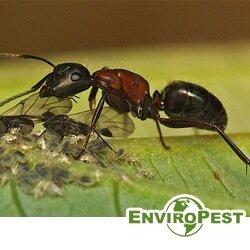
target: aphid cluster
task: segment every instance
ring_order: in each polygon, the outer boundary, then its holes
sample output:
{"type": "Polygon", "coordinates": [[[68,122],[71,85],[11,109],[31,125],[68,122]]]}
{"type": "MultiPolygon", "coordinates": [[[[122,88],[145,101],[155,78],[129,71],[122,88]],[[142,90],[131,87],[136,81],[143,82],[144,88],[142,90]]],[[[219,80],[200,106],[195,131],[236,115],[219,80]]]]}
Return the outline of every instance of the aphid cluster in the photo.
{"type": "MultiPolygon", "coordinates": [[[[53,145],[55,141],[62,142],[66,136],[84,136],[74,146],[72,142],[70,147],[67,142],[62,143],[59,151],[76,159],[87,159],[86,154],[91,147],[89,142],[92,134],[96,134],[100,141],[118,155],[122,152],[116,151],[107,143],[103,137],[121,137],[130,135],[134,130],[134,125],[127,113],[131,113],[140,120],[151,119],[155,122],[161,143],[165,149],[171,149],[165,142],[162,135],[160,125],[172,128],[186,128],[190,127],[217,132],[236,154],[246,165],[246,170],[250,163],[249,159],[224,132],[228,121],[226,112],[220,100],[207,90],[196,84],[179,80],[173,81],[160,92],[156,90],[151,96],[148,82],[141,76],[125,69],[110,69],[105,67],[91,74],[87,68],[80,64],[74,63],[64,63],[55,65],[46,59],[31,55],[7,54],[1,53],[0,57],[33,59],[42,61],[50,65],[54,69],[28,90],[0,102],[0,106],[25,95],[38,91],[15,106],[3,113],[0,119],[0,135],[4,134],[16,128],[23,135],[30,133],[36,123],[41,122],[45,128],[42,136],[54,136],[58,139],[52,139],[50,147],[54,150],[57,146],[53,145]],[[75,114],[67,115],[72,106],[71,100],[79,93],[90,89],[89,99],[90,110],[75,114]],[[99,89],[103,93],[96,106],[96,96],[99,89]],[[161,111],[165,112],[166,117],[159,116],[161,111]],[[109,106],[104,107],[105,103],[109,106]]],[[[89,159],[95,158],[94,154],[90,154],[89,159]]]]}
{"type": "MultiPolygon", "coordinates": [[[[6,185],[10,179],[15,179],[17,184],[25,193],[33,195],[36,197],[41,197],[45,195],[50,195],[54,196],[57,195],[62,196],[65,185],[69,184],[82,185],[80,186],[91,187],[97,183],[96,178],[87,174],[83,170],[73,174],[69,166],[68,161],[73,158],[69,154],[66,156],[62,148],[67,139],[64,137],[64,143],[56,143],[58,149],[51,151],[52,140],[47,140],[35,134],[30,134],[25,136],[14,130],[12,134],[8,134],[4,137],[3,136],[0,145],[0,186],[6,185]],[[38,155],[41,159],[32,158],[38,155]],[[41,152],[41,147],[44,147],[41,154],[37,152],[41,152]],[[11,141],[6,139],[11,137],[11,141]]],[[[95,156],[88,153],[85,155],[91,155],[91,157],[101,157],[95,153],[95,156]]],[[[95,144],[97,140],[92,140],[89,144],[95,144]]],[[[96,144],[100,144],[98,140],[96,144]]],[[[71,145],[70,141],[67,145],[71,145]]]]}

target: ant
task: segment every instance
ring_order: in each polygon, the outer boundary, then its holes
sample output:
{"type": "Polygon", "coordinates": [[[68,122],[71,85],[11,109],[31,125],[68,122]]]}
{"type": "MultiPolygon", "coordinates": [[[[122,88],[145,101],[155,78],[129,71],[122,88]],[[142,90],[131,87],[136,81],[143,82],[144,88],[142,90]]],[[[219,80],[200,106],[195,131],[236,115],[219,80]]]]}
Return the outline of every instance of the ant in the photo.
{"type": "Polygon", "coordinates": [[[56,96],[60,99],[71,96],[88,89],[92,87],[88,98],[91,110],[95,107],[97,93],[100,88],[102,91],[102,96],[93,115],[89,131],[86,137],[85,144],[79,156],[79,158],[86,148],[91,134],[95,127],[103,109],[105,102],[117,111],[121,113],[125,113],[132,112],[133,115],[142,120],[149,118],[155,121],[161,143],[166,150],[171,148],[164,142],[160,127],[160,124],[172,128],[184,128],[191,127],[208,130],[216,131],[246,165],[246,172],[250,161],[245,155],[224,132],[227,122],[227,117],[225,109],[219,99],[202,87],[192,83],[181,81],[175,81],[168,85],[161,93],[155,91],[152,96],[150,95],[149,84],[143,77],[133,72],[123,69],[110,69],[106,67],[95,72],[91,75],[87,68],[80,64],[74,63],[65,63],[56,65],[43,58],[30,55],[8,54],[0,54],[0,56],[19,58],[34,59],[42,61],[48,64],[54,68],[53,72],[49,73],[29,90],[9,98],[2,102],[0,102],[0,106],[19,97],[35,91],[41,88],[39,93],[40,97],[56,96]],[[170,118],[161,118],[158,111],[164,111],[170,118]]]}

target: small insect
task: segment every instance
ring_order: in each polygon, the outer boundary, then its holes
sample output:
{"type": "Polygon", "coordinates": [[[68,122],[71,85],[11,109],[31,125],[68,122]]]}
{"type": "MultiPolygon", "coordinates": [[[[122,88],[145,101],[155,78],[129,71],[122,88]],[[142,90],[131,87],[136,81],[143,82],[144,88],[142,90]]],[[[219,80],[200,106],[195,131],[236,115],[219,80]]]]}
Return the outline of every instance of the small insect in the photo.
{"type": "Polygon", "coordinates": [[[16,163],[15,159],[12,153],[8,153],[6,154],[0,158],[0,166],[5,167],[3,168],[9,169],[16,163]]]}
{"type": "Polygon", "coordinates": [[[56,167],[52,167],[52,179],[58,186],[62,186],[63,183],[67,184],[73,182],[73,177],[72,175],[68,170],[56,167]]]}
{"type": "Polygon", "coordinates": [[[4,112],[0,117],[0,136],[10,132],[11,130],[16,129],[23,135],[30,134],[34,127],[35,122],[39,122],[39,119],[41,115],[47,112],[52,112],[55,114],[66,114],[71,110],[72,106],[72,101],[67,98],[61,101],[54,97],[40,98],[38,93],[36,93],[21,101],[18,104],[4,112]]]}
{"type": "MultiPolygon", "coordinates": [[[[51,132],[59,136],[61,139],[66,136],[72,135],[77,136],[82,135],[86,136],[89,132],[91,128],[89,124],[90,124],[94,111],[95,110],[90,110],[68,115],[54,115],[53,113],[49,112],[44,113],[41,118],[44,122],[43,124],[46,130],[45,131],[51,132]]],[[[113,151],[114,151],[112,147],[102,138],[102,136],[109,137],[124,137],[128,136],[134,132],[134,124],[127,114],[121,114],[117,112],[111,108],[105,107],[96,124],[94,131],[103,142],[113,151]]],[[[116,153],[120,153],[119,149],[116,153]]]]}
{"type": "MultiPolygon", "coordinates": [[[[49,131],[52,131],[58,134],[63,136],[72,135],[86,135],[89,131],[90,127],[89,125],[91,121],[93,114],[95,110],[90,110],[68,115],[56,115],[51,112],[47,112],[43,114],[41,119],[44,120],[43,126],[49,131]]],[[[121,114],[117,112],[111,108],[105,107],[102,114],[99,119],[96,125],[95,132],[104,136],[109,137],[126,137],[134,132],[134,124],[127,114],[121,114]]]]}
{"type": "Polygon", "coordinates": [[[42,163],[38,163],[38,165],[37,163],[34,169],[37,174],[38,175],[42,177],[44,179],[50,179],[52,178],[52,174],[50,168],[46,167],[46,165],[42,163]]]}
{"type": "Polygon", "coordinates": [[[14,157],[15,161],[16,164],[13,164],[12,167],[12,173],[15,175],[20,175],[18,176],[24,175],[29,171],[30,167],[30,166],[26,157],[21,151],[13,150],[11,152],[14,157]]]}
{"type": "Polygon", "coordinates": [[[91,187],[97,184],[97,181],[93,176],[91,177],[87,175],[82,175],[78,177],[76,177],[76,183],[82,186],[87,187],[91,187]]]}
{"type": "Polygon", "coordinates": [[[0,116],[0,136],[2,136],[7,133],[8,133],[14,129],[18,130],[22,135],[30,134],[34,127],[34,122],[30,119],[25,117],[19,116],[9,116],[11,117],[4,116],[0,116]]]}

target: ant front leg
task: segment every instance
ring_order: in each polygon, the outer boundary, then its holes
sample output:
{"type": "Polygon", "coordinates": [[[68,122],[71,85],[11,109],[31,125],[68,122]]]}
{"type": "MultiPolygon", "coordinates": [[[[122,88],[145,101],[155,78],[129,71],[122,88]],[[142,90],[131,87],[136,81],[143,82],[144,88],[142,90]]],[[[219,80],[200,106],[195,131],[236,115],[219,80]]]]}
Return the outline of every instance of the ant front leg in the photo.
{"type": "Polygon", "coordinates": [[[238,147],[220,128],[215,125],[214,124],[202,121],[192,120],[177,118],[160,118],[159,121],[161,124],[171,128],[187,128],[194,127],[194,128],[210,130],[217,131],[219,134],[230,147],[235,153],[246,165],[246,174],[247,172],[247,168],[250,164],[250,160],[249,159],[238,147]]]}
{"type": "Polygon", "coordinates": [[[47,79],[52,73],[50,73],[43,78],[29,90],[27,91],[25,91],[21,93],[8,98],[5,100],[1,102],[0,101],[0,106],[2,106],[11,101],[28,94],[36,91],[42,86],[47,79]]]}
{"type": "Polygon", "coordinates": [[[89,103],[89,106],[91,110],[94,109],[95,109],[96,103],[96,96],[99,88],[95,86],[94,85],[91,89],[88,99],[89,103]]]}

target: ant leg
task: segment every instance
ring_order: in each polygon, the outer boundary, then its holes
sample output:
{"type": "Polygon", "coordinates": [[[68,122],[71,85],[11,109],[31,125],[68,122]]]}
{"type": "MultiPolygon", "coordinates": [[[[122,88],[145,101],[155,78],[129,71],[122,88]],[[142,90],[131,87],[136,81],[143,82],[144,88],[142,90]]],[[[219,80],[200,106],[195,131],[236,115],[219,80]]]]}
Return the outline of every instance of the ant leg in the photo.
{"type": "Polygon", "coordinates": [[[159,134],[159,138],[163,147],[168,150],[171,148],[169,146],[165,144],[164,139],[162,135],[162,134],[158,120],[155,120],[157,128],[157,130],[159,134]]]}
{"type": "Polygon", "coordinates": [[[96,103],[96,96],[99,88],[95,86],[94,85],[91,89],[91,91],[88,98],[89,104],[89,106],[91,110],[94,109],[95,109],[96,103]]]}
{"type": "Polygon", "coordinates": [[[118,149],[118,152],[113,149],[109,144],[110,143],[106,142],[106,141],[95,129],[94,131],[98,136],[105,144],[107,146],[117,155],[121,154],[120,153],[118,149]]]}
{"type": "Polygon", "coordinates": [[[83,153],[85,151],[92,132],[95,131],[95,127],[98,120],[100,116],[103,109],[103,107],[105,103],[106,98],[106,94],[104,93],[102,93],[102,96],[97,106],[97,107],[94,112],[91,123],[90,128],[87,135],[86,136],[84,145],[81,151],[77,157],[75,158],[78,159],[79,159],[83,153]]]}
{"type": "Polygon", "coordinates": [[[161,118],[160,117],[159,122],[164,125],[171,128],[184,128],[193,127],[201,129],[205,129],[217,131],[224,140],[230,147],[235,153],[246,165],[246,174],[248,165],[250,165],[250,161],[249,159],[238,147],[222,130],[215,125],[207,122],[201,121],[192,120],[175,118],[161,118]]]}
{"type": "Polygon", "coordinates": [[[28,94],[34,92],[40,88],[44,83],[47,79],[52,73],[50,73],[43,78],[29,90],[8,98],[5,100],[1,102],[0,101],[0,106],[2,106],[11,101],[28,94]]]}
{"type": "Polygon", "coordinates": [[[46,129],[43,131],[42,132],[38,137],[41,138],[47,131],[47,129],[46,129]]]}
{"type": "Polygon", "coordinates": [[[159,120],[159,116],[158,112],[155,107],[153,101],[152,97],[148,94],[144,97],[144,98],[142,106],[141,113],[139,117],[140,119],[144,120],[150,117],[151,118],[156,122],[156,125],[159,136],[159,138],[163,147],[168,150],[171,148],[169,146],[165,144],[164,139],[162,135],[161,129],[158,120],[159,120]]]}

